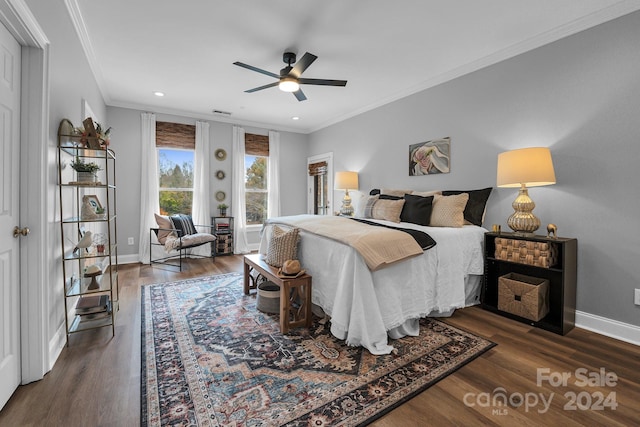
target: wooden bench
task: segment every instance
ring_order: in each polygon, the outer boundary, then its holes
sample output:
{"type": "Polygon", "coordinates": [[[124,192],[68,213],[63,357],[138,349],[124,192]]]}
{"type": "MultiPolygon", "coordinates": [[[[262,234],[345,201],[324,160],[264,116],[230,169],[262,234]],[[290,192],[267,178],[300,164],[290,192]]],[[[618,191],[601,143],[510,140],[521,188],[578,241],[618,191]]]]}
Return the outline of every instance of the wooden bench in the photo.
{"type": "Polygon", "coordinates": [[[260,274],[280,287],[280,331],[284,334],[288,333],[290,329],[301,326],[310,327],[312,319],[311,300],[311,295],[312,277],[306,273],[298,277],[292,278],[282,277],[278,276],[278,268],[272,266],[266,263],[262,254],[252,254],[244,256],[244,294],[249,295],[251,289],[257,289],[257,280],[250,274],[252,270],[256,270],[260,274]]]}

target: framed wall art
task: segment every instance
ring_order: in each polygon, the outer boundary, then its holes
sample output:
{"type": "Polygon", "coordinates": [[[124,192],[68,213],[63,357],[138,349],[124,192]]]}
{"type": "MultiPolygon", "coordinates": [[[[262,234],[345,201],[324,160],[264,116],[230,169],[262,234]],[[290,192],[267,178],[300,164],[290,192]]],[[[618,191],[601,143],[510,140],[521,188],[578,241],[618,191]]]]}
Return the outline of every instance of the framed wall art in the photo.
{"type": "Polygon", "coordinates": [[[446,137],[440,139],[432,140],[415,144],[409,146],[409,176],[418,176],[445,173],[449,173],[450,169],[450,137],[446,137]]]}

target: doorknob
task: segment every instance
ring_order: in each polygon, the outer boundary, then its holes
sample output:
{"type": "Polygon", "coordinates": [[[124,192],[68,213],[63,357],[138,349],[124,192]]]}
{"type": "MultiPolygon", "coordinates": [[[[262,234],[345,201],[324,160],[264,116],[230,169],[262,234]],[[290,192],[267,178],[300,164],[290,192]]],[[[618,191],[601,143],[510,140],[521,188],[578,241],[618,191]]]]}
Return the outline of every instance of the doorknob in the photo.
{"type": "Polygon", "coordinates": [[[27,227],[21,228],[17,226],[15,226],[13,232],[13,236],[14,238],[18,238],[20,235],[25,236],[26,236],[30,233],[30,229],[27,227]]]}

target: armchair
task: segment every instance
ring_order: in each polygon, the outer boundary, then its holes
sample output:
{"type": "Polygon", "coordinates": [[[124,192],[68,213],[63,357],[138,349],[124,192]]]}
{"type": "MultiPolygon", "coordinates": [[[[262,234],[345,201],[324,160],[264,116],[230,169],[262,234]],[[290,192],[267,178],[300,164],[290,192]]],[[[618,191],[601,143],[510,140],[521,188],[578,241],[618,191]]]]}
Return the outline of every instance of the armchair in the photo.
{"type": "Polygon", "coordinates": [[[210,225],[194,225],[191,216],[179,214],[168,217],[155,214],[158,227],[150,229],[150,264],[155,264],[160,263],[177,267],[182,271],[183,261],[187,256],[203,258],[212,258],[215,262],[215,256],[214,243],[217,237],[212,234],[213,227],[210,225]],[[189,253],[191,249],[207,244],[208,242],[210,245],[209,255],[205,255],[189,253]],[[163,246],[166,256],[154,258],[153,246],[163,246]],[[178,263],[172,263],[168,261],[178,258],[178,263]]]}

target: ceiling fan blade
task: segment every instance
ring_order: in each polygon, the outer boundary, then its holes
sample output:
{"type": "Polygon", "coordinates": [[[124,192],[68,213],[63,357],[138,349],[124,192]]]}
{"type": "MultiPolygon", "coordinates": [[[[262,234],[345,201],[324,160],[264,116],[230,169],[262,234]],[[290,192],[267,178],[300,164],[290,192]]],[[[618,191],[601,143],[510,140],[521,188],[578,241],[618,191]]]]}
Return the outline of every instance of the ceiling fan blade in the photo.
{"type": "Polygon", "coordinates": [[[305,95],[300,88],[298,91],[294,92],[293,93],[295,97],[296,97],[298,101],[303,101],[307,99],[305,95]]]}
{"type": "Polygon", "coordinates": [[[276,74],[256,67],[236,61],[233,64],[247,69],[267,75],[276,78],[280,79],[280,76],[276,74]]]}
{"type": "Polygon", "coordinates": [[[337,80],[317,79],[313,79],[301,78],[297,80],[299,84],[321,85],[334,86],[346,86],[347,82],[346,80],[337,80]]]}
{"type": "Polygon", "coordinates": [[[293,68],[289,74],[297,78],[299,78],[302,73],[317,59],[317,56],[306,52],[300,60],[296,62],[293,68]]]}
{"type": "Polygon", "coordinates": [[[265,89],[277,86],[279,83],[280,82],[276,82],[272,83],[244,91],[247,93],[250,93],[265,89]]]}

